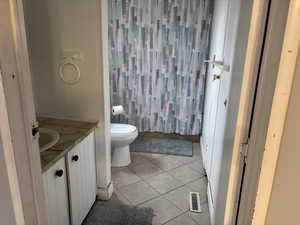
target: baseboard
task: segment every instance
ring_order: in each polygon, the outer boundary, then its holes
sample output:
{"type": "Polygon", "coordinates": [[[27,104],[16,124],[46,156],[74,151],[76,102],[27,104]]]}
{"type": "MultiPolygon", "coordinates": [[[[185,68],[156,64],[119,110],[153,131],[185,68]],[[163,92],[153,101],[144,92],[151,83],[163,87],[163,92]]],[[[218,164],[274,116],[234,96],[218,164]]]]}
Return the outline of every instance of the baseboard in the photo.
{"type": "Polygon", "coordinates": [[[207,165],[207,160],[205,152],[205,148],[203,138],[203,136],[201,136],[200,139],[201,153],[203,164],[203,168],[204,166],[205,171],[207,171],[207,167],[206,163],[207,165]]]}
{"type": "Polygon", "coordinates": [[[210,219],[210,223],[213,225],[214,225],[214,209],[212,197],[210,189],[210,185],[208,183],[207,194],[208,200],[208,204],[210,219]]]}
{"type": "Polygon", "coordinates": [[[98,186],[97,191],[97,199],[106,201],[110,199],[112,195],[113,191],[113,184],[114,183],[110,182],[107,187],[103,188],[99,188],[98,186]]]}

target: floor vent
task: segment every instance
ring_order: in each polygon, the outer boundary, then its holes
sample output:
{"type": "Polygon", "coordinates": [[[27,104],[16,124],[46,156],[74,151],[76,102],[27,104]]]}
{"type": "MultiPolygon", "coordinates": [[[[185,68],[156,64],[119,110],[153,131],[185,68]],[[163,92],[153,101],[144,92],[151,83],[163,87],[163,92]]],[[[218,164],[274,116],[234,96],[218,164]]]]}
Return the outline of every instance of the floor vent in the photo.
{"type": "Polygon", "coordinates": [[[190,200],[190,211],[194,212],[198,212],[198,213],[202,212],[201,208],[200,199],[200,194],[197,192],[190,192],[190,196],[189,194],[190,200]]]}

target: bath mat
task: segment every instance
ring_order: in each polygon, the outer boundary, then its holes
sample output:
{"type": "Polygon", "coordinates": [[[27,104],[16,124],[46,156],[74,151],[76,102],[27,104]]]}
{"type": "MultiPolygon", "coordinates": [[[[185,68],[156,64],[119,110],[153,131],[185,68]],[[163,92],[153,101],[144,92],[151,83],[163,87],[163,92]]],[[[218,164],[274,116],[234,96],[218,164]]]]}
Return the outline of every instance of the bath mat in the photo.
{"type": "Polygon", "coordinates": [[[179,138],[157,137],[139,136],[130,146],[130,151],[133,152],[153,153],[162,154],[174,155],[185,156],[193,156],[193,146],[192,141],[179,138]]]}
{"type": "Polygon", "coordinates": [[[108,203],[98,202],[96,201],[87,217],[83,222],[82,225],[151,225],[154,214],[153,209],[149,208],[133,206],[108,203]]]}

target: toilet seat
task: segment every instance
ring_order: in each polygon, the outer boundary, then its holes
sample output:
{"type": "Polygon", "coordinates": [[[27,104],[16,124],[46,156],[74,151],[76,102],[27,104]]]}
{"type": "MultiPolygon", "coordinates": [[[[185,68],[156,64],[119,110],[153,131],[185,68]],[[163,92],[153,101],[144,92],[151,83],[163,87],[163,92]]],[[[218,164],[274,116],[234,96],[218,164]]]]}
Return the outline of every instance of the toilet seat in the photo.
{"type": "Polygon", "coordinates": [[[128,124],[112,123],[111,126],[111,136],[114,137],[121,137],[126,136],[130,134],[135,132],[137,130],[136,127],[128,124]]]}

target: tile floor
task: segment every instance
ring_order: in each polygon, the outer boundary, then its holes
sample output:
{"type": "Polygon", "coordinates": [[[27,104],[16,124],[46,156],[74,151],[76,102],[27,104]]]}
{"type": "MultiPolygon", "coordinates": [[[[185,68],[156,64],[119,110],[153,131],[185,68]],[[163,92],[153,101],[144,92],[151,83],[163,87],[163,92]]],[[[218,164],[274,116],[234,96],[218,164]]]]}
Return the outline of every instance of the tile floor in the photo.
{"type": "Polygon", "coordinates": [[[206,194],[207,188],[207,181],[203,167],[201,156],[199,143],[193,143],[194,157],[185,157],[155,154],[141,153],[131,153],[132,162],[128,167],[120,168],[112,168],[112,177],[114,184],[114,193],[110,201],[125,204],[135,205],[149,207],[153,208],[155,215],[153,221],[153,225],[210,225],[206,194]],[[193,213],[189,211],[189,191],[195,191],[200,192],[202,213],[193,213]]]}

